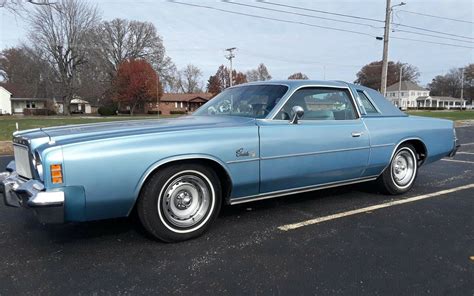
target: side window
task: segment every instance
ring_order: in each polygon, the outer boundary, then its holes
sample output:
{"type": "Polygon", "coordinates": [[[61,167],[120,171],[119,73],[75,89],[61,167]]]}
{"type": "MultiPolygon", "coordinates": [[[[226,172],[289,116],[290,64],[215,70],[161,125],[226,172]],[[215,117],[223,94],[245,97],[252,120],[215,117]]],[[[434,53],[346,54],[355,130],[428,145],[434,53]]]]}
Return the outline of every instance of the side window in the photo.
{"type": "Polygon", "coordinates": [[[349,90],[345,89],[329,88],[303,88],[294,93],[285,104],[275,118],[276,119],[280,119],[289,120],[292,115],[292,108],[295,106],[301,106],[304,110],[303,120],[349,120],[357,118],[355,108],[353,104],[349,90]]]}
{"type": "Polygon", "coordinates": [[[357,90],[357,92],[361,101],[361,102],[365,109],[368,115],[369,114],[377,114],[378,112],[374,105],[372,103],[363,91],[357,90]]]}

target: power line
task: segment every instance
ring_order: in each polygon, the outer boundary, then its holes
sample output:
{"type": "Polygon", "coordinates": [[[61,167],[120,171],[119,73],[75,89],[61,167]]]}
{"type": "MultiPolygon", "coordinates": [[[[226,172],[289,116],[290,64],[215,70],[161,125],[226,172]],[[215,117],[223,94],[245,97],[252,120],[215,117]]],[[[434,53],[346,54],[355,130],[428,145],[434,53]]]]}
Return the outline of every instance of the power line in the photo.
{"type": "Polygon", "coordinates": [[[439,19],[443,19],[458,22],[472,24],[474,24],[474,22],[470,21],[457,19],[445,17],[433,15],[422,13],[410,11],[404,10],[399,10],[397,11],[411,14],[419,15],[427,17],[435,18],[439,19]]]}
{"type": "MultiPolygon", "coordinates": [[[[260,9],[262,10],[278,12],[288,14],[301,16],[313,18],[318,19],[327,20],[345,23],[361,25],[366,26],[373,28],[381,28],[383,27],[378,27],[368,24],[357,22],[348,21],[331,18],[322,17],[301,13],[293,12],[277,9],[267,8],[259,6],[248,4],[234,2],[230,0],[220,0],[225,3],[234,5],[247,7],[260,9]]],[[[453,38],[447,37],[437,36],[432,34],[428,34],[424,33],[405,30],[397,30],[395,31],[425,36],[450,40],[467,43],[474,43],[474,42],[470,41],[453,38]]],[[[262,0],[258,2],[263,2],[262,0]]]]}
{"type": "Polygon", "coordinates": [[[257,2],[260,2],[268,5],[272,5],[277,6],[302,10],[316,12],[320,13],[325,14],[335,15],[344,17],[357,19],[371,21],[375,22],[384,23],[384,22],[385,21],[376,19],[364,17],[345,14],[326,11],[307,8],[306,8],[295,6],[290,5],[271,2],[263,0],[257,0],[257,2]]]}
{"type": "Polygon", "coordinates": [[[438,38],[450,40],[461,42],[474,44],[474,41],[463,40],[454,38],[447,37],[434,35],[433,34],[429,34],[418,32],[411,31],[405,30],[394,29],[393,32],[401,32],[406,33],[419,35],[432,37],[434,38],[438,38]]]}
{"type": "Polygon", "coordinates": [[[268,11],[272,11],[282,13],[313,18],[322,20],[326,20],[344,23],[360,25],[378,29],[383,28],[364,23],[343,20],[331,18],[317,16],[308,14],[293,12],[288,11],[284,10],[268,8],[249,4],[239,3],[228,0],[220,0],[223,2],[227,4],[229,4],[247,7],[255,8],[268,11]]]}
{"type": "MultiPolygon", "coordinates": [[[[276,3],[264,0],[256,0],[264,4],[290,8],[298,10],[309,11],[334,15],[359,19],[366,20],[383,23],[385,21],[375,19],[362,17],[358,16],[344,14],[331,12],[322,10],[318,10],[305,7],[276,3]]],[[[449,36],[462,38],[466,39],[470,39],[474,40],[474,38],[470,37],[453,34],[424,28],[415,26],[407,25],[399,23],[392,23],[390,24],[394,25],[424,31],[449,36]]]]}
{"type": "MultiPolygon", "coordinates": [[[[367,33],[339,28],[330,27],[317,25],[298,21],[285,20],[281,19],[256,15],[228,10],[214,7],[210,6],[187,3],[173,0],[168,0],[169,2],[182,5],[193,7],[203,8],[222,12],[250,17],[260,19],[270,20],[284,23],[288,23],[313,27],[349,33],[377,38],[377,36],[367,33]]],[[[442,43],[424,40],[420,40],[400,37],[394,37],[392,38],[403,40],[422,42],[426,43],[442,45],[454,47],[467,48],[474,48],[472,47],[447,43],[442,43]]]]}
{"type": "Polygon", "coordinates": [[[450,46],[454,47],[465,48],[474,49],[474,47],[461,45],[457,45],[448,43],[444,43],[432,41],[416,39],[409,38],[399,37],[398,37],[395,36],[390,38],[402,40],[413,41],[417,42],[434,44],[441,45],[450,46]]]}
{"type": "Polygon", "coordinates": [[[392,23],[393,25],[410,28],[423,31],[430,32],[443,35],[461,38],[474,40],[474,38],[460,35],[438,31],[424,28],[415,26],[401,24],[399,23],[392,23]]]}
{"type": "MultiPolygon", "coordinates": [[[[341,20],[336,19],[332,18],[321,17],[307,14],[287,11],[283,10],[269,8],[247,4],[234,2],[230,0],[220,0],[225,3],[234,5],[247,7],[260,9],[262,10],[278,12],[288,14],[301,16],[318,19],[346,23],[351,24],[355,24],[369,27],[378,29],[384,27],[378,27],[368,24],[357,22],[341,20]]],[[[405,30],[395,30],[401,32],[420,35],[425,36],[450,40],[461,42],[470,43],[474,43],[473,41],[470,41],[453,38],[438,36],[432,34],[428,34],[424,33],[405,30]]]]}
{"type": "Polygon", "coordinates": [[[223,9],[218,8],[210,6],[187,3],[173,0],[168,0],[169,2],[177,4],[208,9],[227,13],[239,15],[246,16],[254,18],[270,20],[285,23],[297,24],[302,25],[324,29],[361,35],[367,36],[371,37],[376,38],[377,36],[367,33],[339,28],[318,25],[297,21],[286,20],[275,18],[262,16],[251,14],[223,9]]]}

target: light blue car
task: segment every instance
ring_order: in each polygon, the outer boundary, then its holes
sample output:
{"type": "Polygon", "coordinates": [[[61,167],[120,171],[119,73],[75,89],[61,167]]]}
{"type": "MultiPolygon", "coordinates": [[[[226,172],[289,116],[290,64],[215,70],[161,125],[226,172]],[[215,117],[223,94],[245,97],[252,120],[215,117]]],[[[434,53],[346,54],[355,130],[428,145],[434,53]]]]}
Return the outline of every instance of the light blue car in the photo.
{"type": "Polygon", "coordinates": [[[143,225],[154,237],[168,242],[185,240],[198,236],[208,229],[218,214],[222,203],[237,204],[360,182],[376,181],[387,194],[399,194],[407,192],[413,185],[419,166],[456,154],[458,144],[452,121],[405,115],[391,104],[379,93],[371,89],[343,82],[293,80],[250,83],[228,88],[204,105],[192,115],[173,119],[158,119],[53,127],[16,132],[13,137],[15,159],[0,176],[0,187],[6,206],[33,208],[42,222],[86,221],[128,216],[135,209],[143,225]]]}

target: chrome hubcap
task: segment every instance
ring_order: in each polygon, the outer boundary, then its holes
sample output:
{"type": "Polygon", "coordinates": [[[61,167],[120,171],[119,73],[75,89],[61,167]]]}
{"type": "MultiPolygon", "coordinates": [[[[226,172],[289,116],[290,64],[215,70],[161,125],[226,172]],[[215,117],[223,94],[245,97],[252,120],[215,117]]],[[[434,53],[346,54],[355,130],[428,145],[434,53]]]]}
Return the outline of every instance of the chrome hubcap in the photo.
{"type": "Polygon", "coordinates": [[[200,222],[206,215],[209,209],[211,201],[211,196],[209,187],[204,180],[195,175],[188,174],[176,177],[169,182],[162,194],[162,211],[166,220],[170,222],[172,225],[184,228],[191,227],[200,222]]]}
{"type": "Polygon", "coordinates": [[[402,150],[396,154],[393,160],[392,165],[392,174],[394,181],[397,185],[402,187],[410,184],[413,179],[415,173],[416,167],[415,160],[413,156],[410,152],[406,150],[402,150]]]}

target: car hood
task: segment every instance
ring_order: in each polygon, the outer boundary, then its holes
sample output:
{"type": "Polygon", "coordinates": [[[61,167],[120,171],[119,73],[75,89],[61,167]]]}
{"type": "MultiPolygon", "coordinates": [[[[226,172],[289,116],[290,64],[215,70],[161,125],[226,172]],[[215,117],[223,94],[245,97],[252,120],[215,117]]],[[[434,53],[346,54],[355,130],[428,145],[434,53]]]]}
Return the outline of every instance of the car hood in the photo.
{"type": "Polygon", "coordinates": [[[255,119],[250,118],[227,116],[183,116],[183,117],[163,119],[130,120],[88,124],[71,125],[43,128],[34,130],[18,132],[17,135],[27,139],[38,138],[40,134],[47,136],[50,143],[54,142],[58,144],[94,140],[98,139],[151,133],[189,130],[244,125],[251,125],[255,124],[255,119]]]}

